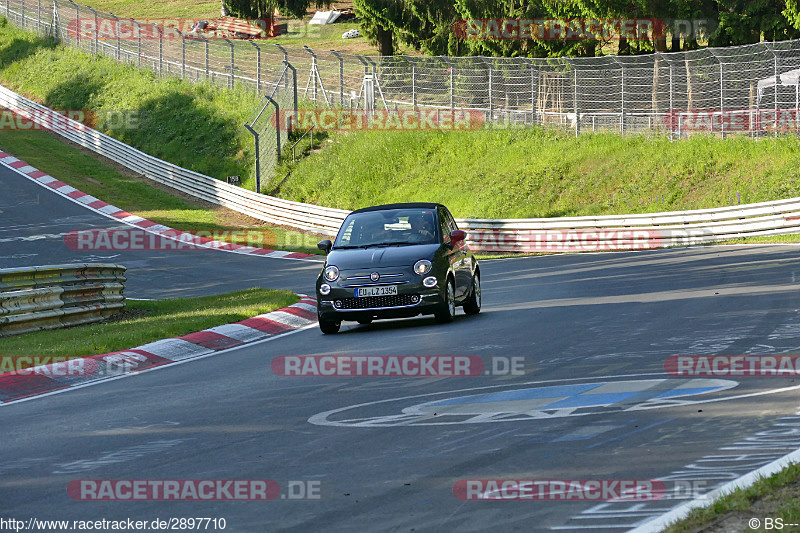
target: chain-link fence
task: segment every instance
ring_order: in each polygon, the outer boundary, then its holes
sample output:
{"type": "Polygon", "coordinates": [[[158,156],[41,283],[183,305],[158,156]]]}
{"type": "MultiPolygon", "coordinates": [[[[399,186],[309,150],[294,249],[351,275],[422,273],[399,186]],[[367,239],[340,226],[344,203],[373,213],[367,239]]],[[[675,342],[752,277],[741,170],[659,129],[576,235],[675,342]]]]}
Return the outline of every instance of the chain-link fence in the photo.
{"type": "Polygon", "coordinates": [[[683,52],[629,56],[535,59],[529,58],[366,56],[301,48],[286,48],[268,41],[213,39],[125,19],[60,0],[48,4],[38,0],[0,0],[0,11],[15,25],[55,35],[67,44],[149,68],[160,75],[208,81],[227,88],[241,83],[269,95],[286,79],[281,76],[287,63],[296,68],[299,95],[313,106],[370,109],[465,109],[482,113],[487,123],[552,124],[575,131],[662,132],[680,137],[700,132],[757,136],[797,131],[798,87],[800,68],[800,40],[683,52]]]}
{"type": "Polygon", "coordinates": [[[280,160],[282,152],[287,148],[288,133],[292,130],[292,114],[286,112],[297,109],[297,76],[294,68],[287,61],[284,69],[272,84],[273,88],[269,94],[265,94],[262,102],[255,110],[244,126],[253,136],[255,146],[256,160],[255,176],[256,180],[256,191],[261,191],[261,177],[271,177],[280,160]]]}

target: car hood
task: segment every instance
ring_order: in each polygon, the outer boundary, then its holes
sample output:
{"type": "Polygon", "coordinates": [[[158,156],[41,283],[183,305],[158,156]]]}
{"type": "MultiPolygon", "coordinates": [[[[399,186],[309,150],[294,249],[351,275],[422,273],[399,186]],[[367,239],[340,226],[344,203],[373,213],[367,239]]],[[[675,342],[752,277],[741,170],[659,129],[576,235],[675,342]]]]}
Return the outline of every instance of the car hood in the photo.
{"type": "Polygon", "coordinates": [[[404,266],[411,267],[418,259],[431,259],[440,246],[439,244],[421,244],[417,245],[389,246],[374,247],[363,249],[332,250],[327,257],[327,264],[336,266],[341,270],[364,269],[375,267],[391,267],[404,266]]]}

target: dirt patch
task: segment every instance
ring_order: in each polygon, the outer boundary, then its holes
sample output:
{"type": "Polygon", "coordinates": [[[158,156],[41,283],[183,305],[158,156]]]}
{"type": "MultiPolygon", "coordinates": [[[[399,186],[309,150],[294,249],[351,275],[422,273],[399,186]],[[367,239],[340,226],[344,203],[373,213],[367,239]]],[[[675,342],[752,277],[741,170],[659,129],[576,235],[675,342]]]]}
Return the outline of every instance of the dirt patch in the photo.
{"type": "Polygon", "coordinates": [[[139,319],[149,314],[150,311],[143,309],[133,309],[126,306],[123,310],[110,316],[99,322],[103,324],[139,319]]]}

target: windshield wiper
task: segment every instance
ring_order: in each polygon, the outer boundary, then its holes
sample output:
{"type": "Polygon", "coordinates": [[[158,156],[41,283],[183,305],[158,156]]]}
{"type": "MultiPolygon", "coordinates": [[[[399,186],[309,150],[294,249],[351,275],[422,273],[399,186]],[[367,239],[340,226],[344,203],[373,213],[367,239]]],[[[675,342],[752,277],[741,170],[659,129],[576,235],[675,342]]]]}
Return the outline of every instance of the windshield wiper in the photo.
{"type": "Polygon", "coordinates": [[[377,243],[369,245],[370,246],[402,246],[411,245],[415,243],[401,242],[383,242],[381,243],[377,243]]]}

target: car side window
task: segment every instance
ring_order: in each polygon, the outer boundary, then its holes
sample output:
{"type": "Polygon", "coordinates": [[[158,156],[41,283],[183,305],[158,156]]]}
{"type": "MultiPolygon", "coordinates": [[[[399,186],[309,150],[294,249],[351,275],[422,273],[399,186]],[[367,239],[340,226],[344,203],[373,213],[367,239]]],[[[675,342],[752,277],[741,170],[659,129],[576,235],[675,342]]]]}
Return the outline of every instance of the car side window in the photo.
{"type": "Polygon", "coordinates": [[[443,243],[450,243],[450,234],[449,223],[447,219],[447,214],[443,208],[438,208],[438,215],[440,232],[443,243]]]}
{"type": "Polygon", "coordinates": [[[451,231],[457,230],[458,228],[454,220],[454,219],[449,211],[445,209],[445,211],[449,226],[451,231]]]}

